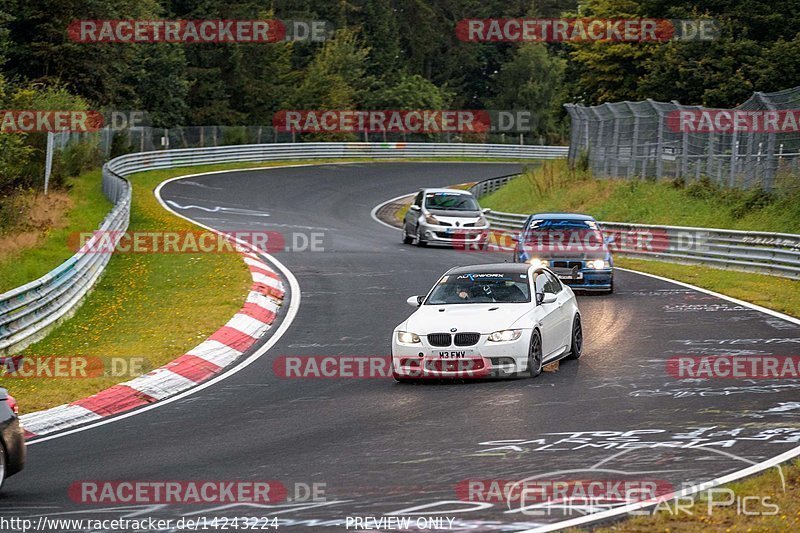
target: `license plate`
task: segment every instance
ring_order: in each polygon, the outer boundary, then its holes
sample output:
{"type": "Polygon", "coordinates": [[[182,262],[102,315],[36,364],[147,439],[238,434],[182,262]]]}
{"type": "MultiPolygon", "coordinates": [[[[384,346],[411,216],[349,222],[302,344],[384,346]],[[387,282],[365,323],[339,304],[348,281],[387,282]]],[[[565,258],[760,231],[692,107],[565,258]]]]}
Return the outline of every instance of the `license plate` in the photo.
{"type": "Polygon", "coordinates": [[[578,272],[578,273],[574,275],[571,273],[563,273],[557,274],[558,278],[561,279],[573,279],[582,280],[583,278],[583,274],[582,272],[578,272]]]}
{"type": "Polygon", "coordinates": [[[474,354],[474,350],[436,350],[433,355],[440,358],[445,359],[460,359],[468,357],[472,357],[474,354]]]}
{"type": "Polygon", "coordinates": [[[448,235],[452,235],[455,233],[455,229],[453,228],[446,228],[445,233],[448,235]]]}

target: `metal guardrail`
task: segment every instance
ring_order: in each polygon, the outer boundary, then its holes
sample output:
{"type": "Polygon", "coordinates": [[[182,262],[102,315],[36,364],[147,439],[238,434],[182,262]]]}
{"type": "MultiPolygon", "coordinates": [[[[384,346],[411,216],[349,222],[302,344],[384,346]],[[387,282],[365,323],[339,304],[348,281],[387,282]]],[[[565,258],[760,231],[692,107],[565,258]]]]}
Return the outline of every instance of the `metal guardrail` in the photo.
{"type": "Polygon", "coordinates": [[[130,154],[115,158],[104,165],[102,175],[103,192],[115,205],[84,248],[87,252],[80,251],[43,277],[0,295],[0,354],[15,353],[43,337],[55,324],[71,315],[102,274],[110,258],[110,253],[92,251],[99,249],[107,250],[109,235],[116,243],[128,228],[131,202],[131,186],[124,176],[143,171],[216,163],[280,161],[303,159],[343,159],[364,158],[389,160],[407,158],[472,158],[547,159],[566,157],[568,146],[558,146],[426,143],[307,143],[291,144],[281,143],[170,150],[130,154]],[[102,246],[95,246],[99,239],[104,239],[102,246]]]}
{"type": "Polygon", "coordinates": [[[111,170],[105,165],[102,174],[102,189],[107,198],[115,204],[83,249],[74,255],[55,269],[38,279],[0,295],[0,353],[12,353],[20,350],[44,336],[50,327],[71,314],[85,295],[89,292],[101,275],[110,258],[109,253],[96,253],[91,251],[103,234],[112,236],[116,241],[128,227],[130,214],[131,190],[129,182],[111,170]]]}
{"type": "MultiPolygon", "coordinates": [[[[598,222],[604,232],[614,239],[611,245],[612,251],[620,255],[663,260],[671,262],[708,265],[715,267],[800,279],[800,235],[792,234],[686,227],[608,222],[598,222]]],[[[522,214],[490,211],[486,216],[492,228],[511,233],[519,233],[529,214],[522,214]]],[[[482,181],[474,185],[470,190],[478,198],[508,183],[515,176],[505,176],[482,181]]]]}

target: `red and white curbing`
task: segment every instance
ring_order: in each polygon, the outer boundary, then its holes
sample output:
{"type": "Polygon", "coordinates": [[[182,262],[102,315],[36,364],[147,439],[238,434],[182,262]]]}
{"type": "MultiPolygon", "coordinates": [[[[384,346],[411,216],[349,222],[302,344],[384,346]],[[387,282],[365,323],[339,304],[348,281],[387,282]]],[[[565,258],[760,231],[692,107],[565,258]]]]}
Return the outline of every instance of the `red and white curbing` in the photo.
{"type": "Polygon", "coordinates": [[[87,398],[45,410],[20,416],[27,439],[41,436],[160,401],[192,387],[212,377],[237,360],[271,328],[284,296],[284,286],[277,273],[255,254],[247,252],[242,255],[252,275],[253,284],[242,309],[222,327],[201,344],[164,366],[124,383],[116,385],[87,398]]]}

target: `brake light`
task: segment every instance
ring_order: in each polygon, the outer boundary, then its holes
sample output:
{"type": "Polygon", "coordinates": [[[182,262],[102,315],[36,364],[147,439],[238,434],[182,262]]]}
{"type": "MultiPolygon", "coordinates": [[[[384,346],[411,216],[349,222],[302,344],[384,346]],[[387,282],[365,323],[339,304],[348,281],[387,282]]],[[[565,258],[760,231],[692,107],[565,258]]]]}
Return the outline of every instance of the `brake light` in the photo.
{"type": "Polygon", "coordinates": [[[9,394],[6,399],[7,402],[9,406],[15,415],[19,415],[19,411],[18,404],[15,398],[9,394]]]}

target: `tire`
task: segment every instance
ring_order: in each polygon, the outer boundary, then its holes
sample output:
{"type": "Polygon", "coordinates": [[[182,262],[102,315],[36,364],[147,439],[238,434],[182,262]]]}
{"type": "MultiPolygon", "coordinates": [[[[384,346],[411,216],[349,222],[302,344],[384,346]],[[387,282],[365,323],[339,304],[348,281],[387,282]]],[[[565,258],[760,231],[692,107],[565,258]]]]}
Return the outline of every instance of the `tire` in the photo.
{"type": "Polygon", "coordinates": [[[576,360],[580,358],[582,354],[583,340],[583,336],[581,320],[579,315],[576,315],[573,322],[570,351],[568,356],[565,358],[576,360]]]}
{"type": "Polygon", "coordinates": [[[411,244],[413,241],[413,237],[409,236],[406,229],[405,224],[404,224],[402,232],[403,236],[403,244],[411,244]]]}
{"type": "Polygon", "coordinates": [[[5,481],[7,470],[7,457],[5,447],[1,440],[0,442],[0,489],[1,491],[5,481]]]}
{"type": "Polygon", "coordinates": [[[415,241],[415,245],[419,247],[425,247],[427,244],[422,238],[419,232],[419,228],[418,227],[416,234],[415,241]]]}
{"type": "Polygon", "coordinates": [[[534,331],[532,335],[529,351],[528,360],[528,371],[531,378],[537,377],[542,371],[543,366],[542,362],[543,358],[542,349],[541,337],[538,331],[534,331]]]}

